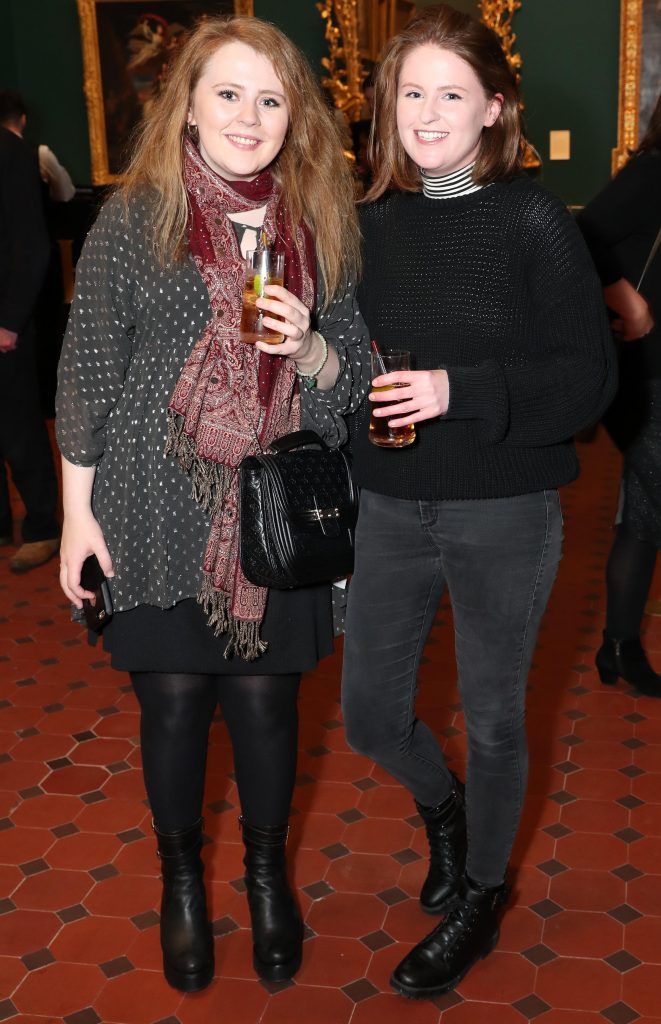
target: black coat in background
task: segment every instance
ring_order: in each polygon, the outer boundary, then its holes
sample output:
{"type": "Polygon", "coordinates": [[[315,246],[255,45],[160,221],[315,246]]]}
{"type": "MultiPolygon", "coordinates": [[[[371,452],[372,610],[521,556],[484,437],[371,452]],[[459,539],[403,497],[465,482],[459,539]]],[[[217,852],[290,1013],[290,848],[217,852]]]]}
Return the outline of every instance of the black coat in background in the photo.
{"type": "Polygon", "coordinates": [[[45,274],[49,252],[49,242],[44,216],[37,156],[22,139],[7,129],[0,127],[0,327],[19,334],[16,350],[0,353],[0,536],[10,537],[12,531],[10,506],[4,462],[9,464],[13,480],[26,508],[22,535],[25,543],[57,537],[59,530],[56,516],[57,486],[51,451],[40,408],[35,360],[35,346],[32,314],[45,274]]]}
{"type": "Polygon", "coordinates": [[[21,334],[29,323],[45,273],[49,251],[49,242],[43,210],[41,183],[36,155],[26,142],[10,131],[0,127],[0,326],[21,334]]]}
{"type": "MultiPolygon", "coordinates": [[[[641,340],[620,343],[620,387],[616,398],[603,420],[614,441],[624,454],[621,505],[618,521],[624,527],[626,536],[661,549],[661,253],[659,249],[646,271],[639,290],[650,306],[655,323],[653,330],[641,340]]],[[[635,155],[598,196],[587,205],[578,218],[604,285],[609,285],[624,277],[637,288],[661,224],[661,152],[654,150],[635,155]]],[[[630,636],[632,627],[616,626],[610,619],[622,619],[613,609],[622,603],[632,605],[633,597],[619,593],[625,583],[613,565],[620,566],[626,555],[619,548],[614,562],[609,564],[609,589],[608,620],[615,636],[630,636]]],[[[630,581],[647,576],[654,568],[639,547],[636,556],[640,564],[628,562],[626,574],[630,581]]],[[[642,598],[643,605],[647,595],[648,583],[642,598]]]]}
{"type": "MultiPolygon", "coordinates": [[[[603,285],[607,286],[624,277],[636,288],[661,224],[661,151],[653,150],[632,157],[617,175],[579,214],[577,220],[593,257],[603,285]]],[[[621,353],[622,380],[661,378],[661,251],[659,249],[645,276],[639,290],[649,303],[655,322],[655,329],[640,341],[623,343],[621,353]]]]}

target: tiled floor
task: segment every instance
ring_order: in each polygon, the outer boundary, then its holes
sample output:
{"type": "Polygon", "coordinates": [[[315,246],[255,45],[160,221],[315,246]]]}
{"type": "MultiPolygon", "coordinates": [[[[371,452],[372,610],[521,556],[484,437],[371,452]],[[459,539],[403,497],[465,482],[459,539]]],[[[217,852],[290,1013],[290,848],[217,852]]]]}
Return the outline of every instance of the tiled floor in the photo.
{"type": "MultiPolygon", "coordinates": [[[[604,440],[580,449],[585,471],[579,483],[564,491],[567,531],[566,553],[532,672],[529,700],[531,785],[514,857],[515,905],[505,916],[499,949],[475,968],[456,992],[433,1003],[411,1003],[389,993],[387,978],[394,963],[431,925],[414,899],[425,869],[423,833],[407,793],[367,760],[347,750],[339,714],[339,652],[305,682],[301,707],[301,750],[292,839],[294,874],[308,926],[303,965],[294,985],[263,986],[253,977],[229,748],[222,722],[214,725],[206,810],[208,876],[217,945],[218,977],[205,993],[185,997],[168,987],[159,973],[157,868],[139,769],[138,712],[126,678],[110,671],[103,655],[87,646],[56,586],[56,562],[21,578],[10,577],[5,548],[0,559],[0,1020],[77,1024],[177,1024],[291,1024],[310,1021],[314,1024],[481,1024],[507,1024],[531,1019],[548,1024],[661,1020],[661,703],[600,685],[592,664],[603,620],[603,570],[617,488],[618,460],[604,440]]],[[[420,709],[442,736],[449,756],[461,772],[464,747],[463,723],[454,683],[448,608],[442,607],[422,667],[420,709]]],[[[661,618],[647,620],[647,643],[661,666],[661,618]]]]}

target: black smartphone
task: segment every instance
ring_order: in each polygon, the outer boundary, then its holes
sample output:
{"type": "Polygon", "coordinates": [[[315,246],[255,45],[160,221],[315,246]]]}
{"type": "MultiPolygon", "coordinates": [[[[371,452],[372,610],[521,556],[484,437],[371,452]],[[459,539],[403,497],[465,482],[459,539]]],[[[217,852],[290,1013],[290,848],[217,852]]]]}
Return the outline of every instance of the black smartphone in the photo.
{"type": "Polygon", "coordinates": [[[95,555],[90,555],[84,562],[81,568],[81,585],[83,589],[94,593],[94,600],[83,599],[83,611],[88,628],[99,633],[107,623],[113,614],[112,601],[108,582],[95,555]]]}

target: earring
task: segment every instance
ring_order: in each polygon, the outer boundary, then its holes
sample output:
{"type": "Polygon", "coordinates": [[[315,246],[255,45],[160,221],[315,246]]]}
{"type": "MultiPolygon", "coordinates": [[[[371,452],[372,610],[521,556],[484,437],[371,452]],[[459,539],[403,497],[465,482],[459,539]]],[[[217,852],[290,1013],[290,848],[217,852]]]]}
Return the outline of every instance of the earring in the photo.
{"type": "Polygon", "coordinates": [[[199,139],[199,129],[197,125],[189,122],[186,127],[187,134],[193,142],[197,143],[199,139]]]}

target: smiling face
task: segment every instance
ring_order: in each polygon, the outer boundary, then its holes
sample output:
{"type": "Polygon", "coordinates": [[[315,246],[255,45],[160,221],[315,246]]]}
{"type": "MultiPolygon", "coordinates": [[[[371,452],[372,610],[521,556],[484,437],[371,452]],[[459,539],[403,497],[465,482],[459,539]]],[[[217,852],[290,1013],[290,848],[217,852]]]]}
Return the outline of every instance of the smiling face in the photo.
{"type": "Polygon", "coordinates": [[[468,165],[476,158],[483,128],[494,124],[501,110],[502,96],[487,97],[477,76],[469,64],[453,52],[431,44],[424,44],[413,49],[403,61],[398,82],[396,115],[399,137],[408,156],[426,173],[438,176],[451,173],[468,165]]]}
{"type": "Polygon", "coordinates": [[[283,87],[270,61],[244,43],[233,41],[220,47],[208,62],[192,94],[187,123],[198,126],[200,154],[210,167],[227,180],[250,180],[273,161],[283,146],[289,122],[289,113],[283,87]]]}

